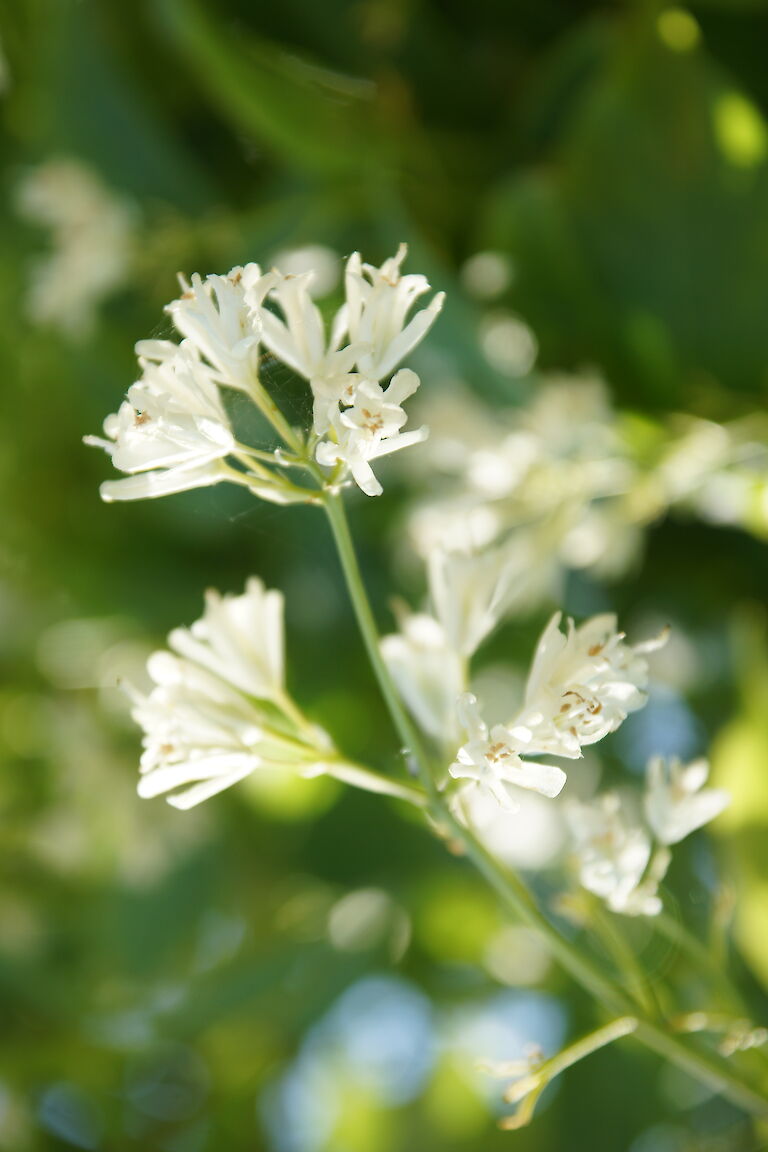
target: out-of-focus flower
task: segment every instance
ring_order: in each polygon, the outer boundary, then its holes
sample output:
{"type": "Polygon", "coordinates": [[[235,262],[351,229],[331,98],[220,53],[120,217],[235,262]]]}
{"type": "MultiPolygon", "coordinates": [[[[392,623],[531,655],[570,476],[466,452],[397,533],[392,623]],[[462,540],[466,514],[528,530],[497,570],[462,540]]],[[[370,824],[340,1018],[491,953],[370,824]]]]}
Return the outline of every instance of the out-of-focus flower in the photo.
{"type": "Polygon", "coordinates": [[[731,800],[724,790],[703,788],[709,775],[709,764],[702,759],[684,765],[676,758],[654,757],[649,761],[647,769],[647,787],[645,797],[645,811],[649,824],[660,843],[668,845],[675,844],[720,814],[731,800]]]}
{"type": "Polygon", "coordinates": [[[400,631],[382,638],[381,651],[404,702],[425,732],[442,744],[456,744],[460,733],[456,715],[456,702],[465,686],[461,659],[448,642],[444,629],[438,621],[428,614],[403,614],[399,620],[400,631]]]}
{"type": "Polygon", "coordinates": [[[353,405],[344,411],[335,413],[332,419],[332,430],[336,440],[327,439],[318,444],[316,454],[318,462],[327,468],[342,464],[366,495],[373,496],[381,494],[383,488],[370,467],[370,461],[422,441],[427,435],[427,428],[423,428],[403,433],[399,431],[408,418],[401,405],[419,386],[419,376],[407,369],[402,369],[394,376],[386,391],[373,381],[365,381],[357,387],[353,405]]]}
{"type": "Polygon", "coordinates": [[[565,635],[560,628],[561,613],[555,613],[539,641],[527,684],[525,705],[508,727],[519,745],[531,752],[578,758],[582,746],[592,744],[619,727],[629,713],[643,706],[647,698],[644,691],[648,680],[648,665],[644,656],[665,642],[666,634],[642,644],[632,646],[624,643],[624,634],[617,631],[615,616],[608,614],[593,617],[578,627],[569,619],[565,635]]]}
{"type": "Polygon", "coordinates": [[[482,251],[476,253],[465,262],[461,270],[461,277],[463,285],[470,294],[479,300],[491,300],[503,294],[511,284],[514,276],[514,269],[507,255],[496,251],[482,251]]]}
{"type": "Polygon", "coordinates": [[[476,398],[453,392],[432,409],[427,402],[419,408],[431,427],[430,445],[418,462],[430,471],[430,497],[414,506],[407,527],[408,536],[419,555],[425,558],[436,547],[452,549],[494,545],[500,541],[526,555],[518,592],[508,600],[504,613],[520,612],[556,594],[564,568],[579,568],[610,576],[625,570],[637,553],[640,541],[639,526],[658,513],[658,497],[636,492],[641,476],[623,437],[623,427],[611,409],[604,385],[598,379],[553,377],[537,388],[528,406],[484,420],[476,398]],[[525,567],[537,573],[537,580],[525,579],[525,567]]]}
{"type": "Polygon", "coordinates": [[[437,549],[429,556],[428,565],[430,596],[434,610],[448,637],[452,648],[465,659],[472,656],[484,639],[496,626],[505,609],[517,579],[521,576],[519,550],[500,547],[474,552],[462,552],[437,549]]]}
{"type": "Polygon", "coordinates": [[[145,345],[148,356],[140,357],[143,377],[129,389],[127,401],[103,423],[108,440],[90,436],[85,438],[85,443],[103,448],[109,453],[116,468],[129,474],[128,478],[101,484],[101,495],[107,501],[147,498],[213,484],[226,478],[228,470],[223,460],[234,450],[235,442],[219,393],[208,366],[198,359],[190,346],[185,343],[180,346],[169,344],[167,349],[145,345]],[[162,359],[150,358],[153,353],[162,359]]]}
{"type": "Polygon", "coordinates": [[[556,601],[565,570],[583,570],[613,580],[629,569],[640,553],[644,529],[668,510],[680,508],[717,524],[737,524],[763,537],[768,533],[768,455],[766,419],[756,414],[726,425],[678,415],[657,423],[612,409],[604,383],[588,375],[571,377],[544,376],[525,405],[507,412],[484,413],[477,397],[464,393],[450,380],[438,399],[423,398],[417,412],[430,426],[430,446],[413,458],[410,472],[428,483],[429,496],[413,505],[406,522],[407,540],[423,560],[436,548],[467,550],[515,541],[539,579],[506,603],[506,614],[518,613],[549,599],[556,601]]]}
{"type": "Polygon", "coordinates": [[[133,255],[136,221],[133,209],[105,186],[91,170],[77,160],[61,158],[48,161],[28,172],[19,184],[16,196],[18,211],[25,219],[51,230],[52,251],[33,265],[26,303],[28,315],[33,323],[57,328],[73,339],[86,339],[93,330],[99,305],[127,280],[133,255]]]}
{"type": "Polygon", "coordinates": [[[310,272],[314,275],[308,286],[310,294],[314,297],[324,297],[333,291],[337,286],[341,276],[342,259],[337,252],[327,246],[319,244],[310,244],[303,246],[281,250],[274,255],[272,264],[286,274],[296,276],[310,272]]]}
{"type": "Polygon", "coordinates": [[[133,691],[133,716],[144,731],[139,794],[146,798],[169,792],[168,801],[177,808],[190,808],[261,768],[316,775],[339,758],[327,734],[305,719],[283,688],[282,598],[279,593],[266,591],[259,580],[251,579],[241,597],[223,597],[209,592],[204,617],[189,629],[176,629],[168,639],[175,652],[157,651],[149,660],[148,671],[154,686],[147,696],[133,691]]]}
{"type": "Polygon", "coordinates": [[[480,332],[480,345],[487,359],[494,369],[504,375],[512,377],[521,377],[526,375],[533,369],[538,353],[538,343],[534,333],[524,320],[512,313],[503,311],[491,313],[483,319],[480,332]]]}
{"type": "Polygon", "coordinates": [[[662,904],[657,891],[669,865],[670,855],[667,849],[660,849],[653,855],[651,838],[640,824],[630,819],[616,794],[608,792],[589,804],[572,803],[568,806],[567,815],[573,836],[580,881],[583,887],[602,898],[611,910],[629,915],[653,916],[661,912],[662,904]]]}
{"type": "Polygon", "coordinates": [[[552,867],[562,856],[567,837],[562,804],[554,804],[545,796],[529,791],[519,791],[516,797],[517,811],[502,808],[493,796],[486,790],[470,786],[461,791],[459,799],[459,814],[470,824],[474,833],[491,853],[511,868],[538,871],[552,867]]]}
{"type": "Polygon", "coordinates": [[[467,692],[460,699],[458,705],[459,719],[469,738],[456,754],[456,760],[449,768],[450,775],[456,779],[471,781],[490,792],[503,807],[514,810],[516,806],[515,791],[519,788],[534,791],[551,798],[559,795],[567,777],[560,767],[521,760],[519,749],[509,731],[502,725],[496,725],[490,731],[480,716],[477,698],[467,692]]]}
{"type": "Polygon", "coordinates": [[[668,504],[689,510],[710,523],[740,525],[763,536],[768,529],[768,449],[766,445],[768,426],[763,414],[756,414],[725,425],[688,416],[673,418],[669,442],[664,446],[658,470],[668,504]]]}

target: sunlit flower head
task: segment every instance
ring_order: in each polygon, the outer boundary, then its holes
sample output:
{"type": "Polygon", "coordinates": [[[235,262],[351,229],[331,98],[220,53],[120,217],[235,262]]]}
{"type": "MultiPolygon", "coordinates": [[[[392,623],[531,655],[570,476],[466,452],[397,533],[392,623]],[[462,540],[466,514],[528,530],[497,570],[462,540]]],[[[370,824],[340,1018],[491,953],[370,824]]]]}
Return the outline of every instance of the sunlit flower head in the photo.
{"type": "Polygon", "coordinates": [[[147,695],[132,691],[134,717],[144,731],[139,794],[146,798],[168,793],[169,803],[179,808],[190,808],[259,769],[289,771],[304,775],[316,775],[337,756],[327,735],[304,718],[283,687],[282,597],[252,577],[243,596],[207,595],[205,614],[191,629],[175,629],[168,638],[172,651],[156,651],[147,663],[153,686],[147,695]]]}
{"type": "Polygon", "coordinates": [[[356,388],[353,405],[334,414],[332,426],[333,439],[324,440],[317,447],[316,458],[321,465],[331,468],[341,464],[341,473],[335,480],[340,483],[348,473],[367,496],[381,495],[382,487],[370,466],[370,461],[410,446],[423,440],[427,434],[426,427],[407,432],[400,431],[408,418],[401,405],[419,386],[419,376],[407,369],[401,369],[393,378],[386,390],[374,381],[365,381],[356,388]]]}
{"type": "Polygon", "coordinates": [[[100,491],[106,501],[139,499],[158,496],[216,483],[226,477],[225,458],[233,451],[234,439],[219,393],[208,366],[201,362],[187,344],[178,345],[160,341],[146,344],[139,362],[143,370],[142,378],[129,389],[127,399],[116,414],[106,417],[104,428],[107,438],[86,437],[85,442],[106,449],[117,469],[128,474],[128,478],[104,483],[100,491]]]}
{"type": "Polygon", "coordinates": [[[212,589],[206,593],[204,615],[189,628],[176,628],[169,636],[170,647],[181,656],[196,663],[251,696],[279,700],[284,691],[284,649],[283,596],[279,591],[266,589],[258,578],[250,577],[243,595],[223,595],[212,589]]]}
{"type": "Polygon", "coordinates": [[[466,692],[457,704],[460,723],[467,733],[468,740],[458,751],[455,762],[449,768],[450,775],[456,779],[469,781],[492,795],[502,807],[513,810],[517,807],[516,794],[517,789],[531,790],[551,798],[559,794],[566,782],[566,774],[557,766],[526,761],[521,758],[520,749],[508,729],[501,724],[489,729],[480,714],[477,698],[466,692]]]}
{"type": "Polygon", "coordinates": [[[561,613],[556,613],[542,634],[529,675],[523,708],[510,725],[515,737],[531,750],[569,757],[579,757],[582,746],[594,743],[619,727],[629,713],[641,708],[647,700],[648,665],[645,656],[664,642],[665,634],[643,644],[629,645],[617,629],[615,616],[608,614],[593,617],[578,627],[569,619],[566,634],[560,630],[561,613]]]}
{"type": "Polygon", "coordinates": [[[236,267],[225,275],[209,275],[203,278],[195,272],[189,280],[180,275],[182,294],[165,308],[181,336],[186,338],[213,370],[218,384],[249,391],[257,375],[258,351],[261,335],[261,317],[258,305],[259,285],[263,279],[258,265],[252,263],[242,267],[236,267]]]}
{"type": "Polygon", "coordinates": [[[351,256],[345,283],[347,298],[334,317],[327,336],[324,318],[312,295],[313,272],[286,274],[275,268],[264,274],[254,262],[221,275],[181,277],[182,294],[166,307],[182,342],[161,339],[140,341],[136,346],[144,376],[129,392],[128,403],[105,425],[109,441],[88,437],[86,442],[108,448],[117,467],[132,478],[102,486],[104,499],[129,499],[166,494],[227,479],[274,503],[317,502],[326,483],[334,491],[350,477],[367,495],[380,495],[382,488],[369,462],[424,440],[426,428],[403,432],[407,417],[402,405],[419,387],[419,378],[409,369],[391,372],[423,337],[440,309],[441,297],[409,320],[410,305],[429,286],[423,277],[399,276],[404,249],[377,270],[351,256]],[[312,420],[292,427],[259,371],[265,357],[271,355],[307,381],[312,398],[312,420]],[[219,389],[244,392],[258,410],[259,427],[267,426],[267,442],[241,443],[233,435],[219,389]],[[325,481],[315,462],[331,470],[325,481]],[[359,328],[362,340],[352,335],[359,328]]]}
{"type": "Polygon", "coordinates": [[[275,307],[266,306],[261,309],[264,346],[280,361],[311,383],[345,376],[353,369],[358,348],[342,344],[345,331],[343,315],[337,313],[328,336],[322,313],[313,298],[312,289],[315,274],[311,271],[292,275],[273,269],[262,281],[253,297],[254,304],[261,306],[264,302],[275,307]]]}

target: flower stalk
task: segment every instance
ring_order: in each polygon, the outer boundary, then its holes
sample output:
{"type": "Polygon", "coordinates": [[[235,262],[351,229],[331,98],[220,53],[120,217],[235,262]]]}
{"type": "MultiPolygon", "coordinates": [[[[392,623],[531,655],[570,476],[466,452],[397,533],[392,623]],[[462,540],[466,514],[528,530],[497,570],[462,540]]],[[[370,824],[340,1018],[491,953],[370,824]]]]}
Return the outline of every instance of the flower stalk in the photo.
{"type": "Polygon", "coordinates": [[[643,1045],[754,1115],[768,1117],[768,1096],[732,1069],[725,1059],[694,1046],[659,1022],[638,1011],[637,1003],[556,927],[540,908],[520,877],[504,868],[457,817],[437,785],[431,760],[404,706],[380,652],[380,638],[361,573],[341,496],[325,493],[324,503],[355,614],[372,666],[399,736],[417,769],[429,799],[427,811],[436,824],[458,845],[513,917],[537,933],[556,962],[612,1017],[632,1018],[636,1025],[630,1032],[643,1045]]]}

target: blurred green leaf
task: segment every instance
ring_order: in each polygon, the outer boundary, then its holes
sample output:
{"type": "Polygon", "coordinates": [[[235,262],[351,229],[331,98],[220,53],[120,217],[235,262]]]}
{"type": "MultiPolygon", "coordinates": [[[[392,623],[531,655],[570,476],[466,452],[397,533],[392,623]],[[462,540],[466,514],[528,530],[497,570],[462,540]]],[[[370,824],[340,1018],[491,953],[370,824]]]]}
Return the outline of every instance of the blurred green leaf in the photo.
{"type": "Polygon", "coordinates": [[[329,176],[359,179],[363,173],[373,175],[373,164],[382,162],[381,140],[375,117],[375,88],[371,83],[345,76],[308,61],[208,12],[194,0],[160,0],[157,5],[158,14],[177,49],[190,61],[201,84],[236,129],[269,146],[301,170],[329,176]]]}

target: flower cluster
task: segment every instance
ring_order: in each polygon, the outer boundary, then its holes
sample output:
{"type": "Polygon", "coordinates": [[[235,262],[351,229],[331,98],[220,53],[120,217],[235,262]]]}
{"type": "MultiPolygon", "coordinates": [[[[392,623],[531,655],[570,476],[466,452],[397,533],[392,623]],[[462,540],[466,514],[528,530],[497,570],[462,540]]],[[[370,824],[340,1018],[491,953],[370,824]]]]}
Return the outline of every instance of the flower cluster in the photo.
{"type": "Polygon", "coordinates": [[[479,787],[507,808],[516,809],[518,789],[530,789],[550,798],[558,795],[567,779],[562,768],[528,758],[543,755],[572,759],[582,756],[582,749],[616,730],[626,717],[645,703],[648,674],[647,655],[666,641],[666,633],[648,642],[630,646],[618,629],[614,615],[597,615],[578,627],[570,620],[562,631],[560,612],[553,616],[540,638],[528,676],[523,703],[508,721],[489,727],[483,719],[478,698],[468,691],[469,661],[482,642],[498,623],[515,588],[516,564],[503,548],[474,553],[434,551],[428,566],[430,612],[400,612],[400,631],[381,640],[382,654],[408,708],[425,733],[439,744],[443,754],[454,753],[448,775],[465,782],[460,792],[479,787]],[[468,738],[456,752],[463,730],[468,738]]]}
{"type": "Polygon", "coordinates": [[[142,341],[136,346],[141,374],[118,413],[105,420],[106,439],[88,436],[87,442],[104,448],[127,477],[102,486],[104,500],[122,500],[157,496],[227,480],[247,487],[255,494],[272,502],[314,501],[324,483],[336,487],[351,477],[367,495],[380,495],[382,488],[371,467],[371,461],[425,439],[426,429],[402,431],[407,419],[403,404],[419,387],[419,377],[409,369],[394,370],[425,336],[442,307],[443,294],[435,295],[427,307],[413,311],[416,301],[430,290],[425,276],[401,274],[405,245],[379,268],[362,262],[357,252],[346,261],[345,297],[328,330],[312,294],[313,273],[285,274],[276,269],[265,272],[255,263],[220,274],[181,280],[182,294],[166,308],[181,339],[142,341]],[[273,356],[308,383],[313,399],[312,427],[293,429],[260,379],[259,367],[265,356],[273,356]],[[238,443],[227,408],[226,395],[234,390],[248,397],[283,443],[268,450],[238,443]],[[314,487],[303,487],[288,478],[288,469],[299,469],[313,477],[314,487]]]}
{"type": "Polygon", "coordinates": [[[431,446],[417,466],[430,469],[440,480],[413,508],[409,517],[409,537],[420,555],[428,554],[436,545],[450,549],[478,549],[505,541],[510,552],[518,553],[520,571],[536,571],[536,580],[521,587],[511,607],[523,607],[540,602],[557,589],[562,568],[585,568],[607,576],[623,569],[639,547],[638,523],[657,512],[657,502],[638,499],[639,470],[624,442],[622,428],[610,406],[607,392],[601,380],[555,377],[540,386],[528,404],[509,415],[484,413],[475,400],[454,392],[441,399],[441,408],[427,400],[421,405],[432,430],[431,446]]]}
{"type": "Polygon", "coordinates": [[[169,792],[168,801],[177,808],[190,808],[261,768],[313,775],[331,769],[339,758],[327,734],[305,719],[287,693],[284,685],[283,600],[279,592],[266,590],[259,580],[252,577],[240,597],[207,592],[204,616],[189,628],[177,628],[168,636],[169,649],[153,653],[147,665],[153,687],[147,695],[131,690],[134,718],[144,731],[139,794],[146,798],[169,792]]]}
{"type": "Polygon", "coordinates": [[[671,508],[717,523],[739,524],[763,537],[767,526],[768,457],[765,416],[758,413],[727,425],[681,415],[656,423],[613,409],[605,384],[592,376],[563,377],[543,376],[527,404],[504,412],[483,410],[477,399],[452,386],[422,400],[419,415],[430,425],[430,446],[413,458],[412,471],[430,480],[408,513],[405,532],[412,547],[425,562],[436,548],[465,552],[503,546],[519,573],[506,610],[514,614],[559,597],[565,570],[584,570],[609,579],[622,575],[639,555],[644,529],[671,508]]]}
{"type": "Polygon", "coordinates": [[[407,706],[424,731],[444,748],[455,747],[461,733],[456,703],[467,687],[468,663],[484,639],[496,626],[504,611],[516,573],[503,549],[472,553],[449,552],[436,549],[430,557],[428,568],[430,610],[416,614],[399,609],[400,632],[383,637],[381,644],[382,654],[407,706]]]}
{"type": "Polygon", "coordinates": [[[546,627],[540,639],[527,680],[523,706],[508,723],[495,725],[490,731],[479,715],[476,698],[468,694],[459,699],[460,720],[470,739],[460,748],[449,770],[452,777],[470,781],[491,792],[504,806],[515,808],[515,788],[523,787],[554,798],[565,784],[566,773],[559,767],[522,758],[545,754],[568,759],[581,757],[583,747],[592,744],[617,729],[628,715],[645,704],[648,667],[645,655],[665,641],[663,636],[641,645],[629,645],[617,630],[615,617],[607,615],[593,617],[577,628],[570,619],[565,633],[560,629],[561,616],[557,612],[546,627]]]}
{"type": "Polygon", "coordinates": [[[614,793],[606,793],[589,804],[571,803],[568,810],[580,882],[583,887],[601,897],[612,911],[630,915],[654,916],[661,911],[662,904],[658,889],[672,859],[668,848],[720,814],[729,802],[728,794],[721,790],[704,788],[709,770],[706,761],[699,760],[684,766],[679,760],[656,757],[648,763],[644,801],[645,823],[633,810],[631,805],[614,793]]]}

